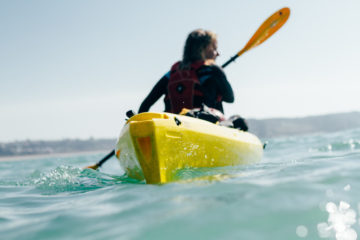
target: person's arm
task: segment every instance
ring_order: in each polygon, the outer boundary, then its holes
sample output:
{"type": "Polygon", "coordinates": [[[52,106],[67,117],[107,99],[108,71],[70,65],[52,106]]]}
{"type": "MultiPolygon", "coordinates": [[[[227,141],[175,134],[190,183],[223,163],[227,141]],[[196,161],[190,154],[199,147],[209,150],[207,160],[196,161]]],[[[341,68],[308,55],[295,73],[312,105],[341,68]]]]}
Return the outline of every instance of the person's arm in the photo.
{"type": "Polygon", "coordinates": [[[216,80],[217,88],[222,96],[222,101],[230,103],[233,103],[234,101],[234,94],[231,86],[226,77],[226,76],[220,67],[216,66],[214,66],[214,72],[216,80]]]}
{"type": "Polygon", "coordinates": [[[140,106],[138,113],[145,112],[149,111],[150,107],[164,94],[166,93],[167,86],[169,81],[168,74],[166,74],[161,78],[153,88],[146,98],[144,100],[140,106]]]}

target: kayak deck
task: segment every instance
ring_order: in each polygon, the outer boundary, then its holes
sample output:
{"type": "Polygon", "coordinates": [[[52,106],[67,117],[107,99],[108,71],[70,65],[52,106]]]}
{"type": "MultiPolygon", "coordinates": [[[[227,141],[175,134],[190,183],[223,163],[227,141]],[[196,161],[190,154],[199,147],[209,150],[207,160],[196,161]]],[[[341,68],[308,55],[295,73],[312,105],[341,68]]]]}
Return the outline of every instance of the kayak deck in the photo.
{"type": "Polygon", "coordinates": [[[141,113],[130,118],[122,130],[115,149],[116,155],[119,160],[120,164],[129,177],[140,180],[144,180],[148,183],[165,183],[175,181],[177,172],[180,170],[192,168],[209,168],[229,166],[233,166],[252,163],[260,161],[263,153],[262,144],[256,136],[250,133],[231,128],[224,127],[199,119],[174,114],[164,113],[141,113]]]}

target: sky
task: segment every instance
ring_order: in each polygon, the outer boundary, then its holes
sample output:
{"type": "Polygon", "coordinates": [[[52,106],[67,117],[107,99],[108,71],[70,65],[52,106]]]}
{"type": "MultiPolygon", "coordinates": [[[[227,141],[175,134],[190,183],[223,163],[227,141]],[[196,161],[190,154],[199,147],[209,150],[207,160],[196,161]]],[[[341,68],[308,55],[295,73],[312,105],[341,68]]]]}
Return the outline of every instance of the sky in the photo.
{"type": "MultiPolygon", "coordinates": [[[[214,31],[218,36],[218,49],[221,54],[216,63],[221,65],[243,48],[262,22],[281,7],[289,7],[292,11],[288,22],[276,33],[261,45],[247,52],[224,69],[235,95],[235,103],[224,103],[225,115],[239,114],[246,118],[298,117],[360,110],[359,92],[360,88],[360,31],[358,26],[360,22],[360,0],[354,0],[203,0],[184,0],[180,1],[166,0],[109,0],[105,1],[83,0],[48,1],[44,0],[0,0],[0,142],[20,140],[52,140],[68,138],[116,138],[125,122],[125,114],[127,110],[137,111],[142,101],[156,83],[170,68],[173,63],[181,59],[184,43],[188,33],[195,29],[202,28],[214,31]]],[[[161,98],[150,110],[163,111],[163,102],[161,98]]]]}

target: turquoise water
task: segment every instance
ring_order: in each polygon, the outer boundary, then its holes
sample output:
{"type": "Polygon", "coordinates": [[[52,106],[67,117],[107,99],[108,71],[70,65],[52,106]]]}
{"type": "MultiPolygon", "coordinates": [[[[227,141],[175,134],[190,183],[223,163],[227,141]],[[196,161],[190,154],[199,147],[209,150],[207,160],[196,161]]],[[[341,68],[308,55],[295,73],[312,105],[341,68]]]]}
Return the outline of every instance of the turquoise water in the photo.
{"type": "Polygon", "coordinates": [[[269,139],[262,162],[254,165],[213,170],[209,172],[201,172],[191,171],[184,173],[185,177],[216,174],[211,180],[191,181],[161,185],[149,185],[129,179],[123,173],[115,159],[109,160],[100,171],[84,170],[80,168],[97,162],[105,154],[79,155],[60,157],[35,158],[26,160],[0,162],[0,239],[210,239],[356,239],[360,231],[360,163],[360,129],[329,134],[269,139]]]}

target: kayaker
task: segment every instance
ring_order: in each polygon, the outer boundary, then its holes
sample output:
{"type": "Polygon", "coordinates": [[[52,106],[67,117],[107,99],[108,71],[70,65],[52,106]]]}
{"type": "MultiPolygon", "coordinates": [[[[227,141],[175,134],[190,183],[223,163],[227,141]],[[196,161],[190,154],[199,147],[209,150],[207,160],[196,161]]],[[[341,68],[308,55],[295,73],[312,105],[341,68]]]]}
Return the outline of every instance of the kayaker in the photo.
{"type": "Polygon", "coordinates": [[[172,66],[170,71],[163,76],[156,84],[142,103],[138,111],[139,113],[149,111],[150,107],[164,94],[165,112],[178,113],[184,108],[190,109],[197,108],[201,108],[203,104],[210,108],[219,110],[224,113],[222,102],[226,102],[230,103],[234,102],[234,96],[232,88],[221,68],[215,64],[215,60],[219,55],[217,48],[217,37],[215,33],[203,29],[199,29],[190,33],[187,38],[185,43],[182,61],[177,62],[172,66]]]}

